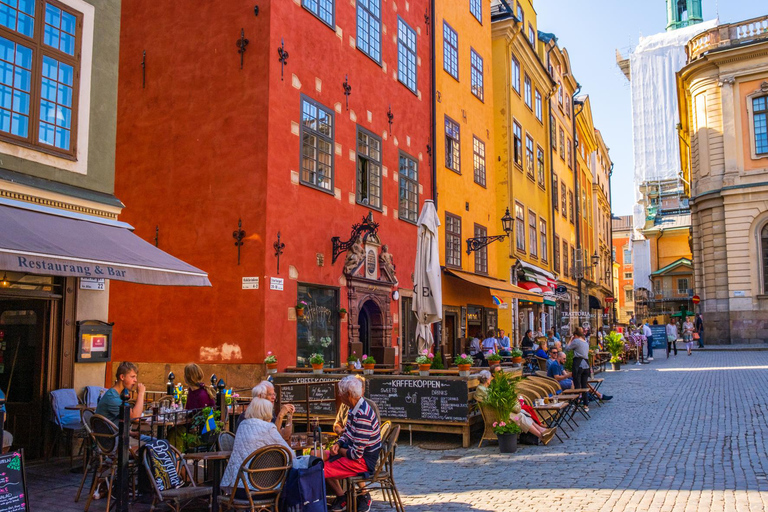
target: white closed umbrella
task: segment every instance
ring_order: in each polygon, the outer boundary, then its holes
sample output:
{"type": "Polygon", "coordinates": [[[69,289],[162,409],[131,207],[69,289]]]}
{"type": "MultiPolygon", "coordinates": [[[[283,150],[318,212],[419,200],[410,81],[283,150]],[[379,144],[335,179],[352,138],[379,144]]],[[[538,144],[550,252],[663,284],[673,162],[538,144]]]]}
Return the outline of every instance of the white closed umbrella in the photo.
{"type": "Polygon", "coordinates": [[[431,348],[433,341],[430,325],[442,319],[442,303],[441,270],[439,259],[438,230],[440,223],[433,200],[426,200],[418,221],[418,234],[416,260],[414,274],[414,299],[412,309],[417,315],[417,327],[416,332],[418,352],[431,348]]]}

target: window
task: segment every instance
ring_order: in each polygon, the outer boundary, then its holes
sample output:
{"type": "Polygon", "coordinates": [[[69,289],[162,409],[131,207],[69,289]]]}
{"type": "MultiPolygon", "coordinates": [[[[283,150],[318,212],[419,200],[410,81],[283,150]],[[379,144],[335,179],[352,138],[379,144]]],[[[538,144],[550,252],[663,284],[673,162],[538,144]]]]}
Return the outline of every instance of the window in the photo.
{"type": "Polygon", "coordinates": [[[76,143],[71,134],[76,133],[77,94],[79,87],[81,14],[47,2],[37,3],[31,0],[9,0],[0,5],[0,136],[14,142],[21,142],[59,153],[74,155],[76,143]]]}
{"type": "Polygon", "coordinates": [[[569,261],[569,251],[567,242],[563,241],[562,247],[563,269],[563,273],[567,278],[570,274],[569,261]]]}
{"type": "Polygon", "coordinates": [[[540,236],[541,260],[544,262],[548,260],[547,230],[547,224],[544,218],[540,217],[539,220],[540,236]]]}
{"type": "Polygon", "coordinates": [[[566,96],[565,99],[565,113],[568,118],[572,117],[571,116],[571,100],[570,96],[566,96]]]}
{"type": "Polygon", "coordinates": [[[752,99],[753,115],[753,122],[755,141],[755,153],[759,155],[762,154],[768,154],[768,96],[762,96],[752,99]]]}
{"type": "Polygon", "coordinates": [[[539,121],[543,121],[543,117],[542,96],[541,94],[537,89],[535,92],[535,109],[536,117],[539,121]]]}
{"type": "Polygon", "coordinates": [[[524,213],[524,207],[519,203],[515,203],[515,220],[516,246],[517,250],[521,252],[525,252],[525,236],[524,213]]]}
{"type": "Polygon", "coordinates": [[[517,16],[516,16],[518,20],[521,24],[524,24],[524,12],[521,5],[519,1],[518,0],[516,10],[517,16]]]}
{"type": "Polygon", "coordinates": [[[529,241],[530,257],[538,257],[538,246],[537,223],[537,219],[536,215],[532,210],[528,210],[529,236],[529,241]]]}
{"type": "MultiPolygon", "coordinates": [[[[575,270],[577,266],[576,252],[576,248],[572,246],[571,245],[570,251],[571,249],[571,262],[574,268],[575,270]]],[[[574,274],[574,272],[571,273],[574,274]]]]}
{"type": "Polygon", "coordinates": [[[559,208],[559,195],[558,176],[555,174],[553,174],[553,189],[552,193],[553,197],[553,207],[556,212],[559,208]]]}
{"type": "Polygon", "coordinates": [[[561,182],[561,199],[562,203],[561,212],[563,217],[567,218],[567,204],[566,193],[567,189],[565,181],[561,182]]]}
{"type": "Polygon", "coordinates": [[[569,219],[572,224],[575,222],[574,205],[574,198],[572,190],[568,190],[568,199],[569,215],[569,219]]]}
{"type": "Polygon", "coordinates": [[[313,14],[328,26],[335,29],[334,16],[334,0],[302,0],[302,6],[313,14]]]}
{"type": "Polygon", "coordinates": [[[554,115],[550,114],[550,137],[551,145],[555,152],[557,151],[557,123],[555,119],[554,115]]]}
{"type": "Polygon", "coordinates": [[[364,205],[377,209],[381,209],[381,139],[366,130],[358,127],[357,136],[357,202],[364,205]]]}
{"type": "Polygon", "coordinates": [[[471,67],[471,88],[472,94],[482,101],[484,97],[483,61],[479,54],[476,53],[474,49],[471,49],[470,61],[471,67]]]}
{"type": "Polygon", "coordinates": [[[535,31],[532,25],[530,23],[528,26],[528,39],[530,44],[535,47],[536,35],[535,31]]]}
{"type": "Polygon", "coordinates": [[[560,273],[560,240],[559,236],[555,235],[553,245],[553,268],[555,273],[560,273]]]}
{"type": "Polygon", "coordinates": [[[417,222],[418,214],[418,162],[413,158],[403,153],[400,153],[399,162],[399,218],[415,223],[417,222]]]}
{"type": "Polygon", "coordinates": [[[356,42],[358,48],[379,64],[381,60],[381,9],[380,0],[357,0],[357,35],[356,42]]]}
{"type": "Polygon", "coordinates": [[[327,364],[337,364],[339,360],[340,333],[339,328],[339,315],[335,313],[339,308],[339,293],[337,288],[323,287],[300,283],[298,286],[297,303],[305,305],[304,316],[297,320],[297,364],[304,366],[309,363],[310,356],[314,353],[322,354],[327,364]]]}
{"type": "Polygon", "coordinates": [[[631,280],[633,277],[633,273],[631,272],[624,272],[623,277],[626,280],[631,280]]]}
{"type": "Polygon", "coordinates": [[[567,137],[567,142],[566,146],[567,154],[566,160],[569,168],[572,168],[572,146],[571,139],[567,137]]]}
{"type": "Polygon", "coordinates": [[[689,280],[686,278],[678,278],[677,281],[677,288],[678,294],[687,294],[689,286],[689,280]]]}
{"type": "Polygon", "coordinates": [[[513,54],[511,57],[511,78],[512,88],[520,95],[520,66],[519,62],[513,54]]]}
{"type": "Polygon", "coordinates": [[[524,85],[525,89],[524,91],[525,103],[529,109],[533,109],[532,98],[532,83],[530,78],[526,72],[524,80],[524,85]]]}
{"type": "Polygon", "coordinates": [[[398,80],[416,94],[417,88],[417,60],[416,37],[416,32],[401,19],[398,17],[398,80]]]}
{"type": "Polygon", "coordinates": [[[537,145],[537,170],[538,184],[540,187],[545,189],[545,168],[544,151],[542,147],[537,145]]]}
{"type": "Polygon", "coordinates": [[[534,180],[534,144],[533,140],[530,136],[526,134],[526,165],[528,177],[534,180]]]}
{"type": "Polygon", "coordinates": [[[473,154],[474,176],[474,182],[484,187],[486,186],[486,174],[485,151],[485,143],[476,137],[473,137],[473,154]]]}
{"type": "Polygon", "coordinates": [[[302,119],[301,130],[302,148],[300,182],[329,192],[333,192],[333,123],[334,119],[332,111],[307,98],[302,98],[302,119]]]}
{"type": "Polygon", "coordinates": [[[565,161],[565,140],[564,131],[562,127],[560,127],[559,130],[559,150],[560,158],[565,161]]]}
{"type": "Polygon", "coordinates": [[[473,16],[482,24],[482,0],[470,0],[469,5],[470,11],[473,16]]]}
{"type": "Polygon", "coordinates": [[[624,290],[625,294],[625,302],[630,303],[632,303],[634,299],[633,293],[633,289],[626,289],[624,290]]]}
{"type": "Polygon", "coordinates": [[[446,167],[460,174],[460,127],[456,122],[446,116],[445,121],[445,135],[446,167]]]}
{"type": "Polygon", "coordinates": [[[762,254],[761,261],[760,263],[762,267],[763,275],[763,294],[768,293],[768,224],[762,228],[760,236],[760,242],[762,254]]]}
{"type": "Polygon", "coordinates": [[[444,70],[456,79],[458,80],[459,76],[458,67],[458,34],[444,21],[443,48],[443,58],[444,70]]]}
{"type": "Polygon", "coordinates": [[[563,97],[564,97],[562,85],[561,81],[557,81],[557,89],[558,103],[562,108],[563,104],[563,97]]]}
{"type": "MultiPolygon", "coordinates": [[[[487,246],[474,252],[475,262],[475,272],[481,274],[488,274],[487,246]]],[[[474,237],[487,237],[487,230],[485,227],[475,224],[474,227],[474,237]]]]}
{"type": "Polygon", "coordinates": [[[514,122],[513,130],[514,134],[514,158],[515,164],[519,166],[522,170],[523,163],[522,158],[523,149],[522,151],[522,127],[516,122],[514,122]]]}
{"type": "Polygon", "coordinates": [[[446,212],[446,266],[461,268],[461,218],[446,212]]]}
{"type": "Polygon", "coordinates": [[[632,255],[631,250],[629,246],[625,246],[623,250],[623,261],[624,265],[631,265],[632,259],[632,255]]]}

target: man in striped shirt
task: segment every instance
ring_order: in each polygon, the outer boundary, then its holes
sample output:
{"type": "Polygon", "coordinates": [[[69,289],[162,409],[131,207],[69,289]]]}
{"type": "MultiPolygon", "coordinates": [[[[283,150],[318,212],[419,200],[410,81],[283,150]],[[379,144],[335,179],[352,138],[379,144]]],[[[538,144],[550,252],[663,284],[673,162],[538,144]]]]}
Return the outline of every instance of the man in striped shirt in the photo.
{"type": "MultiPolygon", "coordinates": [[[[347,376],[339,382],[340,400],[350,408],[344,429],[337,441],[331,448],[325,466],[325,478],[337,497],[331,509],[334,512],[346,510],[346,497],[338,480],[350,477],[373,472],[376,465],[381,447],[381,437],[379,420],[373,409],[363,397],[362,381],[354,376],[347,376]]],[[[372,504],[369,493],[361,497],[357,507],[358,512],[367,512],[372,504]]]]}

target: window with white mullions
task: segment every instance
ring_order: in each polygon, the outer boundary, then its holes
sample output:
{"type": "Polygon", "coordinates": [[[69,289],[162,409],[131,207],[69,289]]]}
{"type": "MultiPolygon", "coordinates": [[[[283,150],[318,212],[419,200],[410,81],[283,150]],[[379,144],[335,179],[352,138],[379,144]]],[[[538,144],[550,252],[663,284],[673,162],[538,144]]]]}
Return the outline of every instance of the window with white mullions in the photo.
{"type": "Polygon", "coordinates": [[[445,149],[446,153],[445,162],[446,167],[460,174],[460,127],[456,122],[446,116],[445,121],[445,149]]]}
{"type": "Polygon", "coordinates": [[[363,129],[358,126],[357,139],[357,199],[358,203],[377,209],[381,209],[381,139],[363,129]]]}
{"type": "Polygon", "coordinates": [[[473,153],[474,175],[474,182],[484,187],[486,186],[486,173],[485,150],[485,143],[476,137],[473,137],[473,153]]]}
{"type": "Polygon", "coordinates": [[[532,83],[530,78],[526,73],[524,76],[524,96],[525,104],[529,107],[527,108],[533,109],[532,90],[532,83]]]}
{"type": "Polygon", "coordinates": [[[519,203],[515,203],[515,224],[516,242],[516,246],[517,250],[521,252],[525,252],[525,242],[526,234],[525,236],[524,213],[524,206],[519,203]]]}
{"type": "Polygon", "coordinates": [[[471,88],[472,94],[482,101],[484,98],[484,88],[483,65],[483,58],[473,49],[471,49],[470,61],[471,67],[471,88]]]}
{"type": "Polygon", "coordinates": [[[416,32],[401,19],[399,17],[398,22],[398,80],[416,94],[417,89],[417,59],[416,32]]]}
{"type": "Polygon", "coordinates": [[[329,109],[305,97],[302,101],[302,114],[301,133],[302,147],[300,181],[304,184],[312,186],[329,192],[333,192],[333,113],[329,109]]]}
{"type": "Polygon", "coordinates": [[[529,241],[530,257],[538,257],[538,242],[537,221],[537,217],[535,213],[531,210],[528,211],[529,229],[529,241]]]}
{"type": "Polygon", "coordinates": [[[547,231],[547,223],[544,218],[540,217],[539,219],[540,231],[540,245],[541,251],[540,253],[542,261],[547,261],[548,259],[547,231]]]}
{"type": "Polygon", "coordinates": [[[446,238],[445,242],[446,266],[461,268],[461,218],[446,212],[445,220],[446,229],[445,227],[446,238]]]}
{"type": "Polygon", "coordinates": [[[514,55],[511,58],[511,84],[513,89],[519,94],[520,92],[520,66],[519,62],[514,55]]]}
{"type": "Polygon", "coordinates": [[[79,42],[82,15],[56,2],[36,2],[32,0],[1,0],[0,5],[0,136],[7,135],[8,142],[21,142],[58,153],[73,155],[76,144],[72,134],[76,132],[76,93],[78,89],[77,79],[80,65],[79,42]]]}
{"type": "Polygon", "coordinates": [[[418,217],[418,162],[413,158],[401,152],[399,160],[399,218],[405,220],[415,223],[418,217]]]}
{"type": "Polygon", "coordinates": [[[476,18],[478,22],[482,23],[482,0],[469,0],[469,6],[471,14],[476,18]]]}
{"type": "Polygon", "coordinates": [[[324,23],[330,27],[335,29],[334,16],[334,0],[302,0],[302,6],[312,13],[324,23]]]}
{"type": "Polygon", "coordinates": [[[539,121],[543,121],[543,114],[542,95],[537,89],[535,92],[535,109],[536,117],[539,121]]]}
{"type": "MultiPolygon", "coordinates": [[[[474,251],[475,265],[475,273],[483,274],[487,274],[488,272],[487,246],[486,246],[474,251]]],[[[487,237],[487,229],[483,226],[476,224],[474,226],[474,238],[483,238],[487,237]]]]}
{"type": "Polygon", "coordinates": [[[513,127],[514,144],[513,148],[514,156],[514,161],[522,170],[523,160],[522,135],[522,127],[515,121],[513,127]]]}
{"type": "Polygon", "coordinates": [[[537,146],[537,167],[538,185],[542,188],[546,188],[545,181],[545,161],[544,150],[539,146],[537,146]]]}
{"type": "Polygon", "coordinates": [[[456,79],[458,80],[459,76],[458,65],[458,33],[449,26],[446,22],[444,22],[443,45],[443,62],[444,70],[456,79]]]}
{"type": "Polygon", "coordinates": [[[534,179],[534,141],[530,136],[526,135],[526,164],[527,174],[529,178],[534,179]]]}
{"type": "Polygon", "coordinates": [[[760,96],[762,97],[753,98],[752,102],[753,110],[753,121],[755,141],[755,154],[768,154],[768,96],[760,96]]]}
{"type": "Polygon", "coordinates": [[[380,0],[357,0],[357,34],[356,43],[358,48],[377,62],[381,62],[381,9],[380,0]]]}

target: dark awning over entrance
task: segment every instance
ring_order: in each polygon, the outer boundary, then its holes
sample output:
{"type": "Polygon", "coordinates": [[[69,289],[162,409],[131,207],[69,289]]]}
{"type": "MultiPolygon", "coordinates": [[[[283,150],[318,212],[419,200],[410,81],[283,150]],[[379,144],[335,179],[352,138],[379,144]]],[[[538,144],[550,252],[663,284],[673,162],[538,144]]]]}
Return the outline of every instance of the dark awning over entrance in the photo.
{"type": "Polygon", "coordinates": [[[56,210],[29,204],[29,209],[19,202],[20,207],[0,205],[0,270],[37,274],[111,279],[145,284],[189,286],[211,286],[206,273],[158,249],[131,232],[131,227],[126,224],[68,212],[59,215],[56,210]]]}

